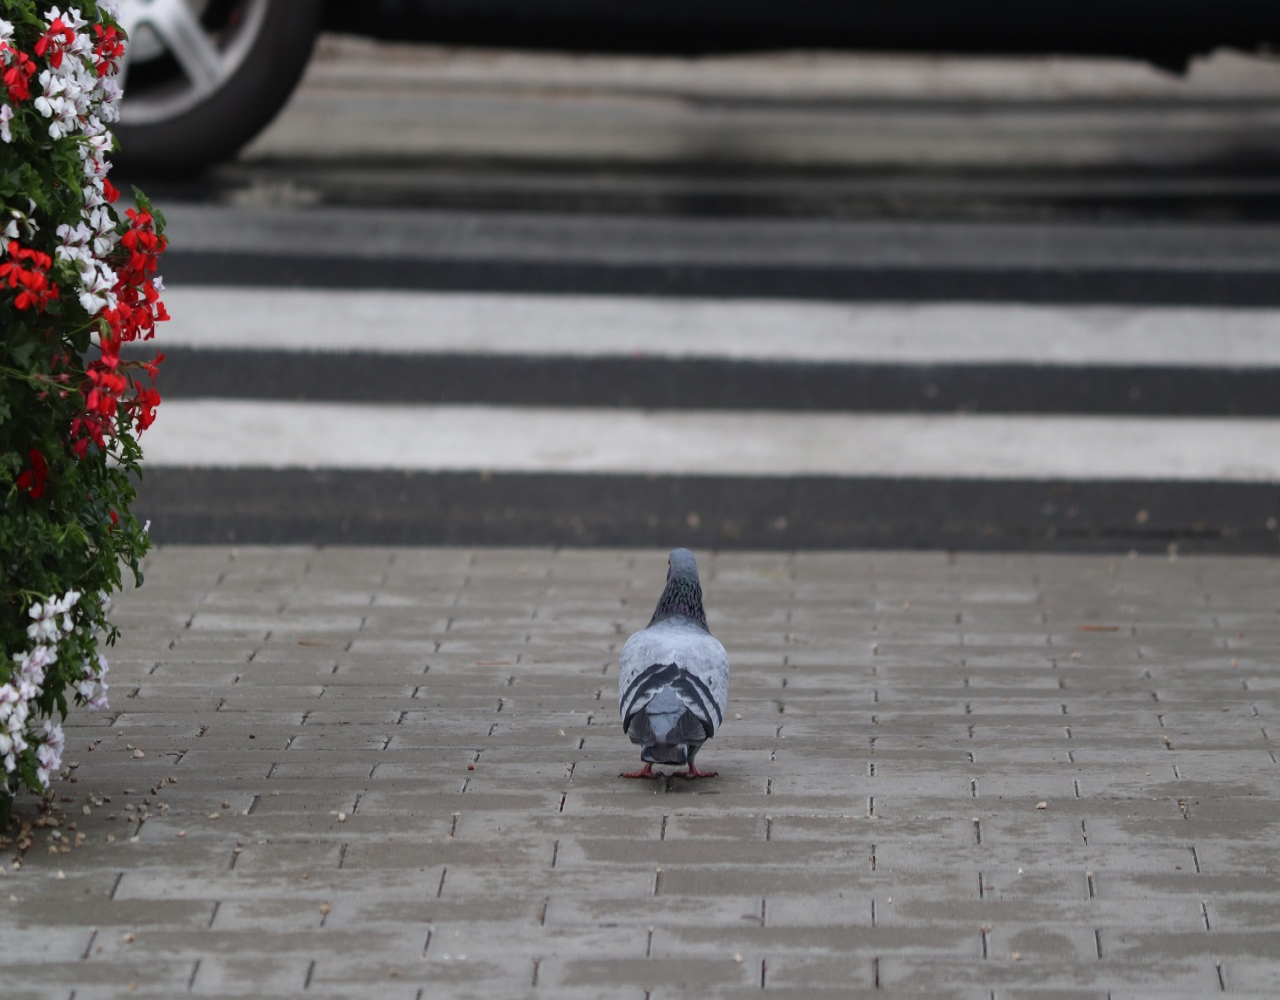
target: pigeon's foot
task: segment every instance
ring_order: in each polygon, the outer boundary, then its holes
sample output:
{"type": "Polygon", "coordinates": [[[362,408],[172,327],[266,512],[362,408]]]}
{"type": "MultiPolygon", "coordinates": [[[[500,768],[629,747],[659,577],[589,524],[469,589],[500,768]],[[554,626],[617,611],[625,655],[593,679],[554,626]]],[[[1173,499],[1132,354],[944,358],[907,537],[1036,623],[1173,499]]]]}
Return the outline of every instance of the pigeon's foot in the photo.
{"type": "Polygon", "coordinates": [[[635,771],[621,773],[620,777],[632,779],[653,778],[658,778],[662,776],[661,774],[653,771],[651,764],[646,763],[643,768],[635,771]]]}
{"type": "Polygon", "coordinates": [[[690,762],[686,771],[682,772],[676,772],[674,776],[682,777],[687,780],[702,778],[716,777],[718,772],[714,771],[698,770],[692,762],[690,762]]]}

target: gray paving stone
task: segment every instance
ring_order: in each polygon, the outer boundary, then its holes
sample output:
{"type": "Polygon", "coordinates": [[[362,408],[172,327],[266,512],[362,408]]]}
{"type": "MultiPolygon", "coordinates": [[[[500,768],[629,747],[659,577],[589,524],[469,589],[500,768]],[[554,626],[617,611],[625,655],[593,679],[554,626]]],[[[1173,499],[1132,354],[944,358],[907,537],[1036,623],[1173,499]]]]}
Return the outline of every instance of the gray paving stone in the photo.
{"type": "MultiPolygon", "coordinates": [[[[1279,988],[1280,668],[1280,560],[910,553],[704,553],[710,620],[734,659],[731,718],[701,757],[722,775],[705,783],[620,781],[636,757],[616,718],[613,671],[621,641],[646,620],[666,566],[663,551],[296,549],[168,548],[148,560],[149,585],[116,601],[124,638],[112,655],[112,710],[67,719],[69,773],[24,855],[8,844],[0,887],[0,974],[33,996],[451,996],[620,995],[736,997],[740,995],[1048,998],[1274,996],[1279,988]]],[[[17,819],[36,820],[37,802],[24,799],[17,819]]]]}
{"type": "Polygon", "coordinates": [[[4,968],[6,979],[21,984],[21,989],[30,990],[26,995],[40,998],[81,996],[112,997],[128,996],[173,997],[185,993],[191,980],[193,963],[178,959],[147,955],[141,948],[134,954],[105,958],[96,954],[96,945],[90,959],[64,964],[41,964],[7,956],[4,968]]]}

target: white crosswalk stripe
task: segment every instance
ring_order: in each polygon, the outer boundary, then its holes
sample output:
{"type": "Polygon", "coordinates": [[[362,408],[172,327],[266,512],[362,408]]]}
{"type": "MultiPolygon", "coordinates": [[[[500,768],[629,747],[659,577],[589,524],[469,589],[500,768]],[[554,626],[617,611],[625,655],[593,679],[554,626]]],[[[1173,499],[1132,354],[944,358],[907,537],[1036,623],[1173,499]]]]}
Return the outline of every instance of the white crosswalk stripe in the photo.
{"type": "Polygon", "coordinates": [[[1280,420],[1052,417],[1045,416],[798,414],[753,411],[696,413],[478,406],[379,406],[227,400],[180,400],[165,404],[165,418],[147,438],[147,461],[155,466],[370,469],[441,471],[767,476],[896,477],[991,480],[1108,480],[1267,482],[1280,481],[1280,420]]]}
{"type": "Polygon", "coordinates": [[[742,360],[927,364],[1010,364],[1114,366],[1152,364],[1185,367],[1280,368],[1280,310],[1199,307],[1075,306],[955,303],[930,304],[801,302],[776,300],[661,299],[646,297],[452,293],[376,290],[184,288],[171,290],[166,297],[175,319],[163,330],[164,344],[198,349],[427,354],[708,357],[742,360]]]}

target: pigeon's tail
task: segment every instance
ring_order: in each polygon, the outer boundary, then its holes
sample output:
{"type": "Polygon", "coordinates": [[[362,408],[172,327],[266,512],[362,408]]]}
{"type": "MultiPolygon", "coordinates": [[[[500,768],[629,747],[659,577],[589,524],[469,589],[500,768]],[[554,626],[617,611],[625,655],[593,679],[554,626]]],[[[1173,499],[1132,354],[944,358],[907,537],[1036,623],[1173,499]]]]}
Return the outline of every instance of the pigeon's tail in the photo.
{"type": "Polygon", "coordinates": [[[642,745],[641,759],[648,763],[680,765],[690,762],[700,746],[709,736],[706,724],[693,713],[677,692],[670,687],[664,687],[656,693],[643,709],[632,717],[627,731],[631,741],[642,745]]]}
{"type": "Polygon", "coordinates": [[[690,760],[690,749],[689,744],[657,744],[643,746],[641,753],[641,761],[650,764],[660,764],[672,766],[686,765],[690,760]]]}

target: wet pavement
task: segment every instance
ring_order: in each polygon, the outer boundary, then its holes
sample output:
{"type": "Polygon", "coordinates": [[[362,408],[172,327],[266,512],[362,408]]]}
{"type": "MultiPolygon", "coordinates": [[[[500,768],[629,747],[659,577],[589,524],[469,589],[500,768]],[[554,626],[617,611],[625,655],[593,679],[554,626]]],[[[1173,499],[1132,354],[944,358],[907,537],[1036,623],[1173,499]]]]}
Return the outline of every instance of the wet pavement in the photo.
{"type": "Polygon", "coordinates": [[[874,552],[700,552],[710,625],[729,650],[733,669],[728,722],[699,758],[720,775],[700,782],[620,780],[637,759],[616,718],[616,654],[627,633],[646,624],[665,572],[663,550],[164,547],[148,560],[146,586],[118,599],[110,712],[73,711],[67,722],[67,773],[48,812],[28,795],[15,811],[27,846],[6,845],[0,887],[0,967],[9,997],[228,996],[724,997],[748,994],[993,998],[1274,996],[1280,979],[1280,772],[1276,727],[1279,560],[1254,558],[874,552]]]}

